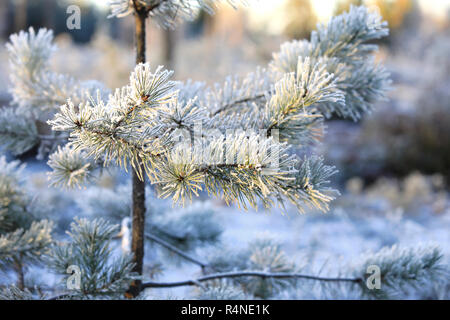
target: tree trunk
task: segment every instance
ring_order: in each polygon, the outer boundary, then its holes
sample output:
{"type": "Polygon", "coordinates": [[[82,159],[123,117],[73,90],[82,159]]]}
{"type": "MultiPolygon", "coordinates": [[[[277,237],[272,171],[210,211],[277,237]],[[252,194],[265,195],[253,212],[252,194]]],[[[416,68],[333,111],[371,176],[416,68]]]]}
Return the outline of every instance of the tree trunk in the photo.
{"type": "Polygon", "coordinates": [[[161,32],[163,32],[163,54],[164,62],[166,69],[172,70],[174,69],[175,39],[175,32],[169,29],[165,29],[161,32]]]}
{"type": "MultiPolygon", "coordinates": [[[[132,237],[131,250],[133,254],[135,266],[133,271],[142,276],[143,268],[144,249],[145,219],[146,210],[145,205],[145,175],[143,174],[143,180],[140,180],[135,170],[133,170],[132,177],[132,237]]],[[[135,21],[136,25],[135,30],[136,52],[136,64],[146,61],[146,47],[145,42],[146,34],[145,29],[146,13],[142,11],[135,12],[135,21]]],[[[140,293],[142,282],[141,280],[134,280],[131,285],[128,292],[132,297],[136,297],[140,293]]]]}
{"type": "Polygon", "coordinates": [[[25,30],[27,26],[27,0],[18,0],[15,2],[14,15],[14,24],[15,32],[19,32],[21,30],[25,30]]]}
{"type": "Polygon", "coordinates": [[[43,16],[44,21],[44,25],[47,29],[51,29],[54,30],[55,28],[54,9],[53,11],[54,5],[55,5],[53,0],[45,0],[43,4],[44,10],[44,18],[43,16]]]}

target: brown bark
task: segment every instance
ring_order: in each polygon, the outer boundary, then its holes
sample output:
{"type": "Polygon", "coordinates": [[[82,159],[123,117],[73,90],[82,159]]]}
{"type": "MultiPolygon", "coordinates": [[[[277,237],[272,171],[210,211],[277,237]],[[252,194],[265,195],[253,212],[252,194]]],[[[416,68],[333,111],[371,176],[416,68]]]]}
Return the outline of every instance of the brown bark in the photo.
{"type": "Polygon", "coordinates": [[[147,13],[141,9],[137,9],[139,10],[135,14],[135,24],[136,58],[136,64],[146,62],[146,21],[147,13]]]}
{"type": "Polygon", "coordinates": [[[14,23],[15,31],[18,32],[21,30],[25,30],[27,26],[27,0],[19,0],[15,2],[14,15],[14,23]]]}
{"type": "Polygon", "coordinates": [[[17,288],[21,289],[19,290],[23,290],[25,289],[24,274],[23,266],[21,262],[19,261],[15,261],[15,265],[14,268],[16,272],[17,276],[17,288]]]}
{"type": "MultiPolygon", "coordinates": [[[[145,226],[145,216],[146,212],[145,203],[145,177],[144,173],[141,180],[135,170],[133,170],[132,177],[132,235],[131,248],[135,265],[133,271],[142,276],[143,270],[144,248],[145,226]]],[[[145,25],[147,14],[144,10],[137,9],[135,15],[135,21],[136,63],[142,63],[146,61],[146,43],[145,45],[146,32],[145,25]]],[[[142,280],[134,280],[129,289],[127,296],[136,297],[142,290],[142,280]]]]}

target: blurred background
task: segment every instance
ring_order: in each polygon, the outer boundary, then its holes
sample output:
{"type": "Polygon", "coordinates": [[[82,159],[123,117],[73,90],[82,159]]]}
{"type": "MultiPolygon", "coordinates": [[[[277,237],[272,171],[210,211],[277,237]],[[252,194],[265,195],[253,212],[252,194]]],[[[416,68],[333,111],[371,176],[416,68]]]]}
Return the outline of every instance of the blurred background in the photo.
{"type": "MultiPolygon", "coordinates": [[[[213,17],[201,11],[194,21],[183,24],[174,31],[163,31],[149,20],[147,55],[152,66],[162,64],[176,71],[174,77],[179,80],[201,80],[211,84],[222,81],[228,74],[243,75],[259,66],[265,66],[282,43],[291,39],[308,38],[317,23],[324,23],[332,16],[347,10],[351,4],[363,4],[379,12],[389,24],[392,34],[378,45],[382,46],[377,58],[390,70],[393,83],[388,100],[378,104],[375,111],[358,123],[334,117],[327,122],[327,132],[316,152],[324,155],[327,163],[335,165],[340,172],[331,182],[343,193],[334,203],[330,214],[309,214],[301,217],[293,213],[283,220],[276,214],[239,214],[237,209],[226,208],[216,200],[215,205],[224,217],[224,238],[233,243],[245,235],[261,232],[270,232],[285,242],[288,251],[294,255],[305,250],[322,262],[331,255],[351,259],[354,255],[364,251],[398,243],[414,244],[431,241],[439,243],[448,257],[450,252],[450,199],[449,195],[450,167],[450,0],[248,0],[248,5],[235,10],[224,3],[213,17]]],[[[109,7],[106,0],[1,0],[0,8],[0,107],[9,103],[8,57],[5,47],[9,35],[32,26],[54,29],[58,48],[52,60],[52,70],[85,80],[97,79],[112,89],[126,84],[134,63],[133,36],[134,17],[107,19],[109,7]],[[67,8],[71,3],[81,7],[81,30],[66,30],[67,8]]],[[[112,182],[104,178],[98,183],[110,187],[112,182]]],[[[34,178],[38,187],[44,179],[34,178]]]]}

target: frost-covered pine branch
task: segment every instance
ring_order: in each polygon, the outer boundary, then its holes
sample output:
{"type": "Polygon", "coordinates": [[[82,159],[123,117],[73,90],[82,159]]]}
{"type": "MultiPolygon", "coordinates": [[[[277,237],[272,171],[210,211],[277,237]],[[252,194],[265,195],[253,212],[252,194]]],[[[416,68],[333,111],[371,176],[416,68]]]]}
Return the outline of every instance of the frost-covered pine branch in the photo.
{"type": "Polygon", "coordinates": [[[13,155],[19,155],[31,149],[39,143],[39,139],[38,132],[35,121],[28,117],[19,110],[12,108],[2,108],[0,111],[0,143],[5,149],[10,151],[13,155]]]}
{"type": "MultiPolygon", "coordinates": [[[[306,62],[306,71],[295,78],[287,75],[268,104],[268,110],[273,109],[274,116],[267,115],[266,120],[272,124],[262,133],[227,133],[218,117],[211,117],[197,105],[190,101],[183,103],[176,100],[178,91],[173,90],[176,84],[169,79],[171,73],[158,68],[153,73],[147,64],[139,64],[131,76],[129,85],[118,90],[105,102],[99,97],[77,107],[69,101],[49,123],[54,130],[70,132],[70,145],[75,150],[81,150],[95,160],[101,159],[106,166],[111,162],[126,169],[129,163],[142,176],[145,171],[151,182],[159,187],[162,197],[171,197],[175,202],[190,199],[204,189],[210,194],[223,197],[228,203],[236,203],[244,208],[248,205],[256,207],[258,198],[269,208],[275,200],[288,199],[300,208],[305,202],[314,205],[322,203],[318,208],[326,208],[326,203],[333,199],[327,188],[313,189],[322,185],[325,180],[312,185],[308,176],[298,177],[299,173],[312,174],[301,169],[307,162],[300,165],[300,170],[295,168],[298,161],[290,153],[290,145],[278,142],[267,133],[281,129],[275,115],[286,115],[292,121],[316,117],[303,110],[314,103],[337,98],[332,88],[328,84],[331,78],[317,70],[306,62]],[[178,136],[194,131],[196,123],[202,127],[203,123],[208,128],[220,133],[217,137],[209,138],[204,135],[197,138],[193,146],[189,141],[174,143],[178,136]],[[306,183],[299,185],[294,185],[298,178],[306,183]],[[142,163],[143,171],[138,164],[142,163]]],[[[53,175],[68,181],[76,174],[82,178],[89,169],[77,163],[72,166],[67,162],[63,165],[55,166],[52,160],[48,163],[56,170],[53,175]]],[[[315,166],[311,168],[322,168],[325,174],[311,173],[318,178],[327,178],[334,171],[324,166],[315,166]]],[[[57,154],[63,159],[71,159],[61,153],[66,149],[60,149],[57,154]]],[[[308,123],[303,131],[308,131],[308,123]]]]}
{"type": "Polygon", "coordinates": [[[420,286],[427,286],[447,278],[449,273],[448,267],[442,263],[443,257],[441,249],[435,245],[422,245],[415,247],[403,247],[396,245],[384,248],[376,253],[369,253],[363,256],[359,265],[355,267],[355,275],[360,277],[367,278],[367,271],[369,266],[377,266],[380,271],[381,286],[380,290],[368,290],[366,285],[361,285],[361,289],[364,294],[370,297],[381,298],[395,298],[400,293],[412,288],[417,288],[420,286]]]}
{"type": "Polygon", "coordinates": [[[62,275],[62,283],[67,284],[71,275],[67,271],[70,266],[72,271],[80,276],[79,287],[74,282],[74,286],[69,288],[71,291],[68,297],[72,299],[87,299],[107,297],[118,298],[123,297],[129,285],[135,277],[132,271],[133,265],[130,254],[114,253],[111,243],[113,236],[118,232],[118,226],[109,224],[104,219],[95,219],[90,221],[86,219],[77,219],[71,224],[71,228],[68,234],[71,241],[53,245],[51,250],[46,257],[46,261],[50,268],[56,273],[62,275]]]}
{"type": "Polygon", "coordinates": [[[50,172],[48,174],[51,179],[51,184],[54,186],[58,186],[79,187],[87,181],[90,181],[93,177],[94,171],[98,168],[97,164],[86,156],[85,152],[78,150],[74,150],[70,145],[66,145],[62,149],[59,145],[55,152],[49,156],[48,164],[54,169],[50,172]]]}
{"type": "Polygon", "coordinates": [[[10,36],[10,40],[6,45],[9,57],[10,76],[12,101],[11,106],[0,110],[0,144],[17,156],[39,145],[39,157],[52,152],[55,146],[64,142],[68,136],[58,134],[49,130],[45,122],[48,118],[53,116],[56,110],[69,99],[79,104],[98,91],[104,94],[108,93],[105,87],[96,81],[79,81],[67,75],[59,74],[50,70],[49,61],[56,47],[53,43],[53,32],[44,28],[36,31],[31,27],[27,32],[23,31],[10,36]]]}
{"type": "Polygon", "coordinates": [[[31,226],[25,230],[21,228],[9,233],[0,235],[0,268],[5,268],[10,267],[14,269],[16,263],[21,265],[28,263],[39,261],[44,253],[47,251],[52,240],[51,236],[51,232],[53,228],[53,223],[46,220],[36,222],[32,222],[31,226]]]}
{"type": "Polygon", "coordinates": [[[31,292],[28,289],[22,290],[17,287],[18,286],[12,285],[4,288],[0,290],[0,300],[34,300],[35,298],[31,292]]]}
{"type": "Polygon", "coordinates": [[[301,65],[308,58],[312,67],[319,63],[319,68],[324,69],[333,78],[334,89],[345,97],[329,101],[322,101],[315,106],[321,114],[327,117],[334,113],[340,116],[357,120],[364,114],[370,111],[376,101],[383,99],[390,84],[389,75],[383,66],[375,62],[373,55],[377,52],[378,47],[370,42],[388,36],[389,30],[378,14],[372,13],[365,7],[356,7],[352,6],[349,12],[333,18],[326,24],[319,24],[317,30],[312,32],[310,40],[296,40],[282,44],[280,51],[273,54],[273,58],[266,70],[252,73],[240,80],[230,77],[221,85],[210,88],[206,96],[205,105],[213,106],[212,113],[233,113],[233,108],[252,107],[262,110],[266,102],[265,96],[270,98],[273,85],[288,73],[297,73],[306,71],[301,65]],[[265,83],[259,87],[250,83],[265,83]]]}
{"type": "Polygon", "coordinates": [[[11,269],[16,271],[18,278],[18,288],[24,290],[24,268],[31,263],[39,262],[48,249],[52,241],[51,233],[53,228],[53,223],[47,220],[40,220],[33,211],[37,209],[32,203],[31,198],[25,191],[23,184],[23,178],[22,171],[24,167],[17,161],[8,163],[4,157],[0,157],[0,270],[4,270],[11,269]]]}
{"type": "Polygon", "coordinates": [[[282,74],[286,72],[295,72],[298,57],[310,57],[314,61],[322,58],[325,63],[327,72],[336,75],[336,87],[345,94],[345,104],[327,103],[322,105],[318,108],[327,116],[336,113],[341,116],[357,120],[365,113],[371,110],[374,102],[383,98],[390,84],[389,75],[385,69],[374,61],[373,54],[378,50],[377,46],[369,42],[388,36],[389,32],[387,25],[377,13],[372,13],[364,6],[359,7],[351,6],[350,11],[333,18],[325,25],[318,25],[318,30],[312,32],[310,41],[304,40],[296,40],[283,44],[279,52],[274,54],[270,66],[274,71],[282,74]]]}
{"type": "Polygon", "coordinates": [[[243,300],[247,298],[245,294],[238,288],[231,286],[223,285],[221,286],[211,286],[204,288],[197,294],[195,298],[199,300],[243,300]]]}
{"type": "Polygon", "coordinates": [[[199,266],[203,269],[207,268],[207,263],[203,262],[197,258],[192,256],[185,252],[179,249],[173,245],[158,237],[150,233],[146,233],[145,235],[146,239],[150,240],[151,241],[160,245],[172,253],[177,255],[185,260],[195,264],[199,266]]]}
{"type": "Polygon", "coordinates": [[[28,32],[21,31],[17,34],[10,35],[10,41],[6,46],[9,54],[10,74],[10,78],[12,85],[10,89],[13,99],[13,105],[27,112],[37,114],[49,111],[53,111],[66,102],[69,98],[77,103],[84,101],[88,97],[88,93],[93,96],[97,89],[104,89],[100,83],[93,81],[78,81],[69,76],[56,73],[49,69],[49,61],[56,47],[53,43],[53,32],[44,28],[40,29],[36,32],[31,26],[28,32]]]}
{"type": "Polygon", "coordinates": [[[244,249],[238,250],[233,249],[218,250],[210,256],[208,265],[210,273],[229,274],[233,284],[241,286],[245,292],[251,295],[265,299],[269,298],[282,290],[290,287],[295,284],[296,278],[295,274],[300,275],[300,269],[289,258],[278,241],[266,236],[267,237],[260,237],[250,242],[244,249]],[[264,273],[278,275],[271,277],[264,277],[264,273]],[[245,272],[249,272],[248,275],[254,274],[256,278],[245,276],[245,272]],[[233,277],[232,273],[236,273],[236,277],[233,277]],[[243,276],[238,274],[244,272],[243,276]]]}

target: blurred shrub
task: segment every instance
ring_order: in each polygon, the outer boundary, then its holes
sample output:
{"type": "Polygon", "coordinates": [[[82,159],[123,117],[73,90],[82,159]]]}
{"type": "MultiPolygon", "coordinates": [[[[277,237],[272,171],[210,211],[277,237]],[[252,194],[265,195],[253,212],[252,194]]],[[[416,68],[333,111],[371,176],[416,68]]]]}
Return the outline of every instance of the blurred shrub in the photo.
{"type": "MultiPolygon", "coordinates": [[[[340,122],[330,123],[330,128],[325,147],[325,157],[336,163],[341,173],[342,182],[353,176],[361,176],[365,182],[372,182],[382,175],[391,175],[404,176],[416,171],[429,174],[440,173],[450,182],[450,62],[448,58],[450,54],[450,38],[446,36],[437,36],[428,43],[428,49],[425,54],[414,58],[415,63],[420,67],[412,69],[409,64],[406,69],[399,69],[401,77],[397,81],[402,82],[397,84],[403,85],[403,94],[398,86],[394,89],[392,100],[364,121],[361,127],[354,125],[340,122]],[[405,92],[410,99],[405,100],[405,92]]],[[[406,53],[402,53],[404,60],[406,53]]]]}
{"type": "Polygon", "coordinates": [[[363,130],[364,137],[376,144],[380,144],[384,150],[385,161],[384,166],[390,171],[403,175],[415,170],[419,170],[428,173],[440,172],[450,179],[450,108],[449,104],[450,98],[450,86],[447,85],[447,89],[433,87],[428,89],[421,98],[417,109],[412,112],[393,112],[389,110],[379,113],[372,119],[365,123],[363,130]]]}
{"type": "Polygon", "coordinates": [[[416,170],[427,173],[442,173],[450,182],[450,62],[447,58],[450,54],[450,37],[437,37],[425,57],[426,62],[422,71],[423,77],[426,79],[426,70],[430,79],[426,80],[424,85],[415,89],[421,91],[413,109],[401,111],[390,108],[383,110],[367,121],[363,127],[363,141],[368,140],[373,144],[382,146],[384,150],[384,167],[390,171],[403,175],[416,170]]]}
{"type": "Polygon", "coordinates": [[[367,196],[374,198],[381,198],[388,200],[393,208],[401,208],[412,214],[422,213],[427,210],[435,214],[444,213],[448,208],[449,200],[445,189],[443,180],[441,175],[426,176],[417,172],[413,172],[403,179],[399,180],[398,179],[380,178],[372,186],[367,189],[367,196]]]}
{"type": "Polygon", "coordinates": [[[359,176],[369,183],[381,175],[392,174],[399,176],[403,176],[415,171],[431,174],[441,173],[450,183],[450,83],[436,87],[430,87],[424,91],[415,110],[402,111],[391,107],[381,110],[365,121],[360,129],[351,130],[347,129],[341,131],[334,127],[330,132],[335,135],[327,143],[326,158],[336,160],[337,166],[341,173],[341,179],[345,180],[353,176],[359,176]]]}

